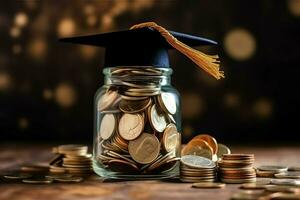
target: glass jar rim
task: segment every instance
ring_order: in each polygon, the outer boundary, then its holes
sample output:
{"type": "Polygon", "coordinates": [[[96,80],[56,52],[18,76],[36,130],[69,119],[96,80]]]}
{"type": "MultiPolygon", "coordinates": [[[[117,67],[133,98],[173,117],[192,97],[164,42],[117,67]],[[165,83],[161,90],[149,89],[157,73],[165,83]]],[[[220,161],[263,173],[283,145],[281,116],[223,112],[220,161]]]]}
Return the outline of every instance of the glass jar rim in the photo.
{"type": "Polygon", "coordinates": [[[119,66],[115,67],[107,67],[103,68],[102,72],[103,72],[104,75],[111,75],[112,71],[118,69],[127,69],[125,68],[131,69],[129,68],[136,69],[141,69],[145,68],[149,67],[147,68],[152,68],[156,70],[158,70],[163,73],[159,76],[168,76],[172,74],[173,73],[173,69],[171,68],[161,68],[150,66],[119,66]]]}

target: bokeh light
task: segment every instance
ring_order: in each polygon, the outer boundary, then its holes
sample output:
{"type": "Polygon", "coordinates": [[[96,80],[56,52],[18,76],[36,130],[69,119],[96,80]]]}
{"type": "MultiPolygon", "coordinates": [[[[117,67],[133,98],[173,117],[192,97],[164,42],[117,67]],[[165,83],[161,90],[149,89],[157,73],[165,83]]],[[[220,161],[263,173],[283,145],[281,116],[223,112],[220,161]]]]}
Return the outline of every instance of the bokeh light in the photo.
{"type": "Polygon", "coordinates": [[[47,44],[46,40],[43,38],[34,38],[28,45],[28,54],[33,58],[36,60],[42,60],[46,55],[48,47],[47,44]]]}
{"type": "Polygon", "coordinates": [[[70,84],[66,83],[62,83],[58,85],[54,92],[55,99],[58,104],[62,107],[63,107],[67,108],[72,106],[75,104],[77,96],[75,89],[70,84]]]}
{"type": "Polygon", "coordinates": [[[20,12],[16,14],[15,17],[14,21],[16,26],[21,27],[23,27],[27,25],[28,21],[28,15],[27,17],[26,13],[22,12],[20,12]]]}
{"type": "Polygon", "coordinates": [[[51,90],[47,88],[43,90],[43,98],[47,100],[49,100],[53,98],[53,94],[52,90],[51,90]]]}
{"type": "Polygon", "coordinates": [[[83,58],[88,61],[92,61],[90,60],[96,56],[98,51],[97,52],[97,47],[87,46],[88,45],[83,45],[78,47],[79,51],[79,52],[82,57],[83,58]]]}
{"type": "Polygon", "coordinates": [[[288,7],[288,8],[291,14],[297,17],[300,17],[300,0],[289,0],[287,1],[288,7]]]}
{"type": "Polygon", "coordinates": [[[271,101],[269,99],[265,98],[259,98],[253,105],[253,111],[255,115],[256,116],[260,119],[267,119],[271,117],[273,109],[273,105],[271,101]]]}
{"type": "Polygon", "coordinates": [[[18,44],[14,44],[12,48],[12,52],[15,54],[20,54],[22,50],[22,46],[18,44]]]}
{"type": "Polygon", "coordinates": [[[243,61],[248,59],[252,57],[255,52],[256,48],[256,42],[254,37],[250,32],[246,30],[241,28],[237,28],[237,29],[232,30],[227,33],[224,39],[224,47],[228,55],[234,59],[239,61],[243,61]]]}
{"type": "Polygon", "coordinates": [[[28,128],[29,124],[29,122],[27,118],[23,117],[18,120],[18,124],[19,128],[23,130],[28,128]]]}
{"type": "Polygon", "coordinates": [[[183,138],[188,139],[186,138],[190,138],[193,134],[194,130],[192,126],[187,124],[183,126],[183,138]]]}
{"type": "Polygon", "coordinates": [[[224,95],[224,102],[225,106],[229,107],[230,108],[234,108],[238,106],[239,106],[240,102],[240,99],[238,95],[234,93],[228,93],[224,95]]]}
{"type": "Polygon", "coordinates": [[[0,91],[5,91],[9,89],[10,87],[11,89],[12,82],[11,77],[8,73],[4,72],[1,72],[0,70],[0,91]]]}
{"type": "Polygon", "coordinates": [[[20,36],[21,35],[21,31],[19,27],[13,26],[10,30],[10,36],[14,38],[16,38],[20,36]]]}
{"type": "Polygon", "coordinates": [[[57,32],[59,37],[65,37],[73,35],[76,29],[76,25],[73,19],[71,18],[66,18],[62,19],[59,23],[57,28],[57,32]]]}
{"type": "Polygon", "coordinates": [[[182,96],[182,113],[183,119],[192,119],[197,117],[203,112],[204,108],[204,103],[201,97],[197,94],[193,92],[188,92],[190,93],[184,93],[182,96]]]}

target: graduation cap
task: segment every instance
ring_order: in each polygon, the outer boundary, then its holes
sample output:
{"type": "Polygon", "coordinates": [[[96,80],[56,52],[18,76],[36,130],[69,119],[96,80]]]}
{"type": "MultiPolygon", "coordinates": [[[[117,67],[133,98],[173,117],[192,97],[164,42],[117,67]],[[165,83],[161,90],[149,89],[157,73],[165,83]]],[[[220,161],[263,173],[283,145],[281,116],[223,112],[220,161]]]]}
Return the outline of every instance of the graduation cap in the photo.
{"type": "Polygon", "coordinates": [[[145,23],[138,24],[130,28],[130,30],[98,34],[59,39],[62,42],[105,47],[105,59],[104,63],[105,67],[128,66],[151,66],[161,68],[166,68],[170,67],[169,62],[168,49],[176,49],[185,55],[211,75],[218,79],[224,77],[224,72],[219,71],[219,63],[217,55],[207,55],[195,49],[193,49],[189,46],[216,45],[215,41],[200,37],[167,30],[153,22],[147,22],[145,23]]]}

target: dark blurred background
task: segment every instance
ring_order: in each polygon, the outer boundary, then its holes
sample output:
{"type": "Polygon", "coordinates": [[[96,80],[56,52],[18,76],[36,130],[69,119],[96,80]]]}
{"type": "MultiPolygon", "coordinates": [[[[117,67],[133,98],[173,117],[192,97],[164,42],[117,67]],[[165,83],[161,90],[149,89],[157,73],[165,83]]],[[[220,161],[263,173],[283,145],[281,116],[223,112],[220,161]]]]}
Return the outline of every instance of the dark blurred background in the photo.
{"type": "Polygon", "coordinates": [[[40,1],[34,0],[0,2],[0,136],[1,142],[9,141],[28,142],[42,141],[46,142],[69,141],[91,141],[93,122],[93,94],[103,83],[102,71],[103,67],[104,50],[99,48],[61,44],[57,41],[59,37],[114,31],[127,28],[139,22],[154,21],[171,30],[203,36],[218,41],[220,46],[199,48],[207,53],[217,53],[221,56],[222,68],[226,74],[226,79],[217,81],[196,67],[192,62],[177,52],[170,52],[171,61],[174,71],[172,78],[173,84],[180,92],[182,96],[183,136],[185,141],[198,133],[209,133],[215,136],[219,141],[241,143],[299,143],[300,134],[298,111],[299,101],[300,45],[300,0],[275,1],[271,0],[244,1],[234,0],[205,1],[195,0],[123,0],[113,1],[106,0],[96,1],[80,0],[40,1]]]}

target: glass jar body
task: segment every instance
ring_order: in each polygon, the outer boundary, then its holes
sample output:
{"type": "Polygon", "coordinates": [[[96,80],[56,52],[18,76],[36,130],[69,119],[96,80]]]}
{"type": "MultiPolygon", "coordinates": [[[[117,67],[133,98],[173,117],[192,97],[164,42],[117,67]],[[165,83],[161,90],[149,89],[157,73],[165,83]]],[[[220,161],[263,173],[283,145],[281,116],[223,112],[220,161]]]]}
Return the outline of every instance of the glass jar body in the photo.
{"type": "Polygon", "coordinates": [[[179,175],[179,164],[181,144],[181,122],[180,101],[179,94],[176,89],[171,86],[170,81],[171,69],[147,67],[123,67],[105,68],[103,71],[105,78],[104,84],[96,93],[94,103],[94,132],[93,155],[93,169],[100,176],[108,178],[135,179],[155,179],[175,177],[179,175]]]}

